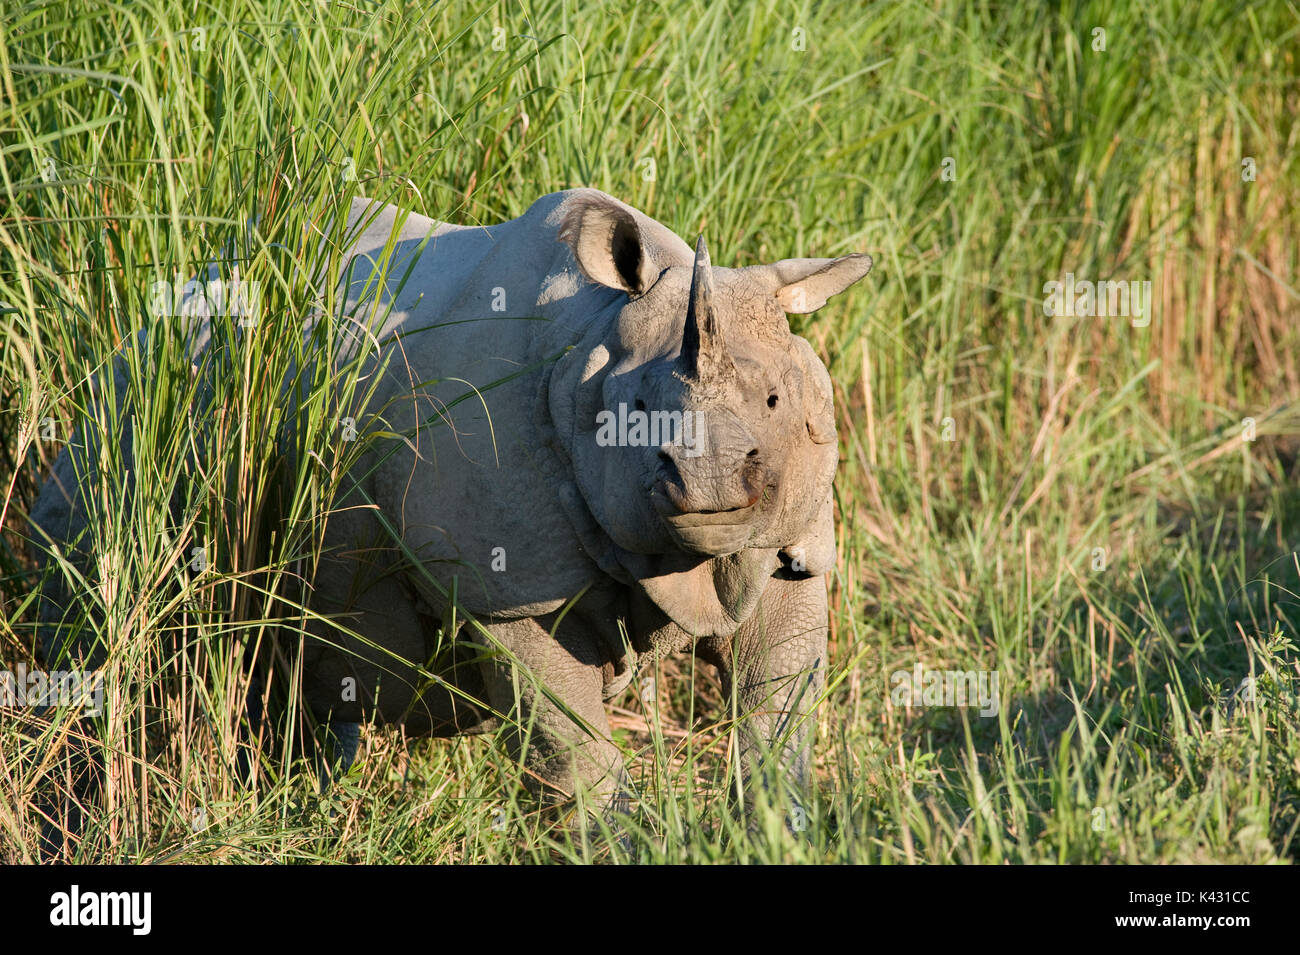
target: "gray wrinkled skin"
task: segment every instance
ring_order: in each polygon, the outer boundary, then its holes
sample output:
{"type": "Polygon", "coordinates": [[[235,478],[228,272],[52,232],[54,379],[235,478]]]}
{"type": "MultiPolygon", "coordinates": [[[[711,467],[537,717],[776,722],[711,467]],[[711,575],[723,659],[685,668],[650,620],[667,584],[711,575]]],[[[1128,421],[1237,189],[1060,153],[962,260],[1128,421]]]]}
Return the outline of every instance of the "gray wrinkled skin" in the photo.
{"type": "MultiPolygon", "coordinates": [[[[668,229],[603,193],[585,188],[544,196],[518,219],[485,228],[451,226],[356,200],[349,221],[370,220],[351,249],[350,301],[360,298],[365,277],[398,229],[388,269],[390,289],[418,257],[378,335],[387,345],[378,397],[357,419],[359,429],[406,433],[410,443],[378,439],[354,475],[402,540],[398,546],[371,509],[353,506],[332,514],[310,597],[313,611],[339,619],[364,639],[343,638],[324,625],[304,653],[305,699],[322,720],[404,722],[408,733],[446,735],[494,731],[504,713],[521,724],[506,740],[542,791],[559,799],[583,784],[613,802],[626,785],[622,760],[610,738],[603,703],[662,654],[690,649],[717,667],[742,712],[741,753],[750,770],[772,747],[789,781],[802,786],[808,774],[812,706],[823,689],[827,625],[826,573],[835,560],[831,489],[838,449],[829,375],[808,344],[790,333],[785,312],[811,312],[868,272],[871,258],[799,259],[740,269],[714,268],[668,229]],[[689,410],[702,425],[700,443],[605,447],[598,439],[599,412],[689,410]],[[453,619],[445,595],[454,589],[458,605],[456,646],[435,661],[444,682],[430,686],[402,661],[429,663],[440,627],[453,619]],[[344,700],[348,677],[356,680],[356,701],[344,700]]],[[[75,529],[75,510],[50,482],[32,518],[58,540],[75,529]]]]}

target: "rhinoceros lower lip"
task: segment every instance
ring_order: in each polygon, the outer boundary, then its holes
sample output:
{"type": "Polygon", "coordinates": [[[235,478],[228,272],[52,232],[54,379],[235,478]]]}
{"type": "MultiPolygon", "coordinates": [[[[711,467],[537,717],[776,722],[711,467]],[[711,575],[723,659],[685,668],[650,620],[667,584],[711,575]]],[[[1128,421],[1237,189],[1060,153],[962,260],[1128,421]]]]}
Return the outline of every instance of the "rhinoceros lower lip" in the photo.
{"type": "Polygon", "coordinates": [[[756,509],[753,505],[720,511],[680,512],[669,500],[655,495],[654,501],[662,522],[679,548],[689,553],[710,556],[720,556],[736,552],[744,548],[753,534],[756,509]]]}
{"type": "Polygon", "coordinates": [[[677,546],[688,553],[710,556],[719,556],[734,553],[743,549],[751,538],[753,529],[749,520],[731,521],[722,521],[717,518],[728,516],[724,514],[684,514],[673,517],[664,516],[664,523],[677,546]]]}
{"type": "Polygon", "coordinates": [[[696,527],[748,525],[752,519],[753,507],[743,507],[720,511],[704,511],[680,513],[662,513],[664,520],[676,529],[684,529],[696,527]]]}
{"type": "Polygon", "coordinates": [[[751,521],[755,512],[754,504],[721,510],[683,510],[680,505],[681,496],[679,491],[658,481],[651,491],[651,500],[660,517],[674,529],[685,529],[693,527],[746,524],[751,521]]]}
{"type": "Polygon", "coordinates": [[[746,485],[747,504],[723,509],[698,509],[692,507],[680,484],[660,474],[649,487],[652,503],[660,516],[683,527],[711,524],[737,524],[750,522],[757,512],[757,508],[766,493],[774,488],[770,486],[759,490],[752,490],[746,485]]]}

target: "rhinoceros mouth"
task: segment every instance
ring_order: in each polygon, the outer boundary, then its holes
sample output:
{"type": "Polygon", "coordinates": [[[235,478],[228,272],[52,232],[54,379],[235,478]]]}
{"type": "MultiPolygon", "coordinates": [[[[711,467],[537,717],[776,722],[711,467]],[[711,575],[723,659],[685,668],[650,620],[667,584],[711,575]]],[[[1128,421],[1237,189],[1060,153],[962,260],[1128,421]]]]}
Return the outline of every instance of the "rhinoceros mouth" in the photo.
{"type": "Polygon", "coordinates": [[[748,524],[753,520],[754,506],[747,506],[718,511],[703,510],[683,513],[674,511],[670,513],[661,513],[662,518],[673,527],[679,529],[706,526],[724,526],[742,524],[748,524]]]}
{"type": "Polygon", "coordinates": [[[687,553],[709,556],[721,556],[743,550],[747,545],[754,531],[751,522],[745,520],[729,522],[717,520],[718,515],[713,515],[710,521],[708,515],[691,514],[664,518],[664,523],[677,546],[687,553]]]}
{"type": "Polygon", "coordinates": [[[763,498],[762,492],[748,495],[748,500],[746,504],[724,509],[699,509],[690,506],[688,498],[676,483],[661,477],[651,485],[651,500],[656,510],[665,521],[677,527],[689,527],[707,525],[747,523],[753,519],[763,498]]]}
{"type": "Polygon", "coordinates": [[[652,500],[664,526],[678,547],[688,553],[711,556],[719,556],[736,552],[746,547],[754,532],[759,513],[758,503],[722,510],[681,511],[670,495],[652,494],[652,500]]]}

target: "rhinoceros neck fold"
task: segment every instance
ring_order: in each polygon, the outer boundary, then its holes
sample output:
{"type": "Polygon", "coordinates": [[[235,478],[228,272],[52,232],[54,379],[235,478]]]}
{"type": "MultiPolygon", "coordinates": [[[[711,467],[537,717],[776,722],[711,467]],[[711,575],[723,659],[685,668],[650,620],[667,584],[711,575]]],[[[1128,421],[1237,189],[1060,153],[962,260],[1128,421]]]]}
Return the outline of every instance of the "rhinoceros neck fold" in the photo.
{"type": "Polygon", "coordinates": [[[695,637],[726,636],[735,632],[755,611],[769,580],[781,564],[776,551],[747,549],[725,556],[703,559],[684,554],[645,559],[638,555],[619,554],[619,559],[638,580],[640,586],[654,603],[683,630],[695,637]]]}
{"type": "Polygon", "coordinates": [[[731,635],[755,611],[766,584],[782,563],[776,549],[746,549],[730,555],[711,558],[677,552],[654,555],[633,554],[617,546],[601,528],[576,485],[570,482],[558,489],[565,513],[584,551],[603,573],[627,586],[640,588],[672,621],[694,637],[731,635]]]}

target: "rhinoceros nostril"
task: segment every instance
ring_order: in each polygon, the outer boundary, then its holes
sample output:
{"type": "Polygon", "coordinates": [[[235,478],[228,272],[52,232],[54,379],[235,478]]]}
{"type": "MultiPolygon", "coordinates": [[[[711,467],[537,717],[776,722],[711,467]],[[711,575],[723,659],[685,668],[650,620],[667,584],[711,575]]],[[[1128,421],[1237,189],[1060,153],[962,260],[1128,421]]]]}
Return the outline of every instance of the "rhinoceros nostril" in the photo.
{"type": "Polygon", "coordinates": [[[746,457],[750,459],[756,458],[759,454],[759,449],[754,448],[747,453],[746,457]]]}
{"type": "Polygon", "coordinates": [[[669,484],[680,484],[682,480],[676,461],[667,450],[660,450],[658,453],[658,458],[660,462],[659,472],[661,477],[669,484]]]}

